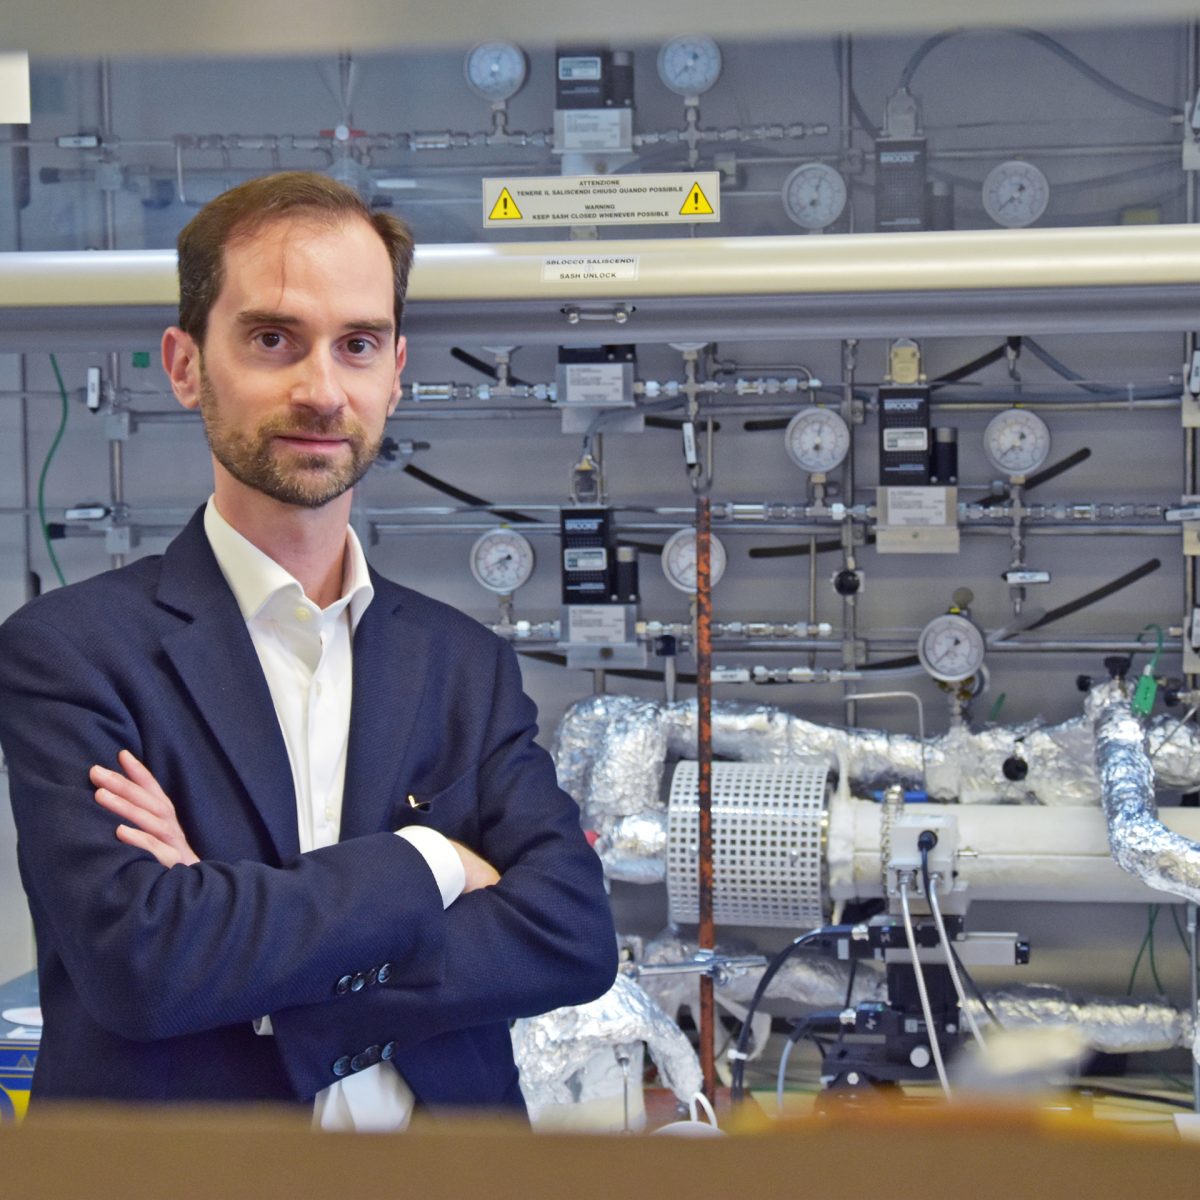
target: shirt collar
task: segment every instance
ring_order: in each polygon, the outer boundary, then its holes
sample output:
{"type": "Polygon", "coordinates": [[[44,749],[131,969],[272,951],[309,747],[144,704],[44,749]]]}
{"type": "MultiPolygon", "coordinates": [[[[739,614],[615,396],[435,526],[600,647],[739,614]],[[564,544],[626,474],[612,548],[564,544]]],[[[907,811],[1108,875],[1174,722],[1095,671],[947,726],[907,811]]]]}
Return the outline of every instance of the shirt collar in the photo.
{"type": "MultiPolygon", "coordinates": [[[[274,597],[285,591],[292,590],[298,600],[303,594],[302,586],[290,573],[231,526],[218,511],[214,496],[210,496],[204,512],[204,530],[218,564],[234,595],[244,619],[248,622],[261,614],[274,597]]],[[[341,597],[324,611],[349,609],[352,632],[373,598],[374,593],[364,552],[353,529],[348,527],[341,597]]]]}

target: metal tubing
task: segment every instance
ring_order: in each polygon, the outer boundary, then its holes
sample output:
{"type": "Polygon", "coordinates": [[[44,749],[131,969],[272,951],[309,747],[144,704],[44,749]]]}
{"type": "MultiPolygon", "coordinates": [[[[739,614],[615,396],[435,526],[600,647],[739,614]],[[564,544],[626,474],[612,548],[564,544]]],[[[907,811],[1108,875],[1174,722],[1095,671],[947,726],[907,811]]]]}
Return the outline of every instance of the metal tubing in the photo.
{"type": "MultiPolygon", "coordinates": [[[[701,950],[715,950],[712,806],[712,782],[711,509],[711,498],[703,491],[696,498],[696,547],[697,569],[696,614],[696,645],[698,724],[698,903],[699,912],[698,945],[701,950]]],[[[707,974],[700,978],[700,1054],[705,1094],[714,1102],[716,1097],[714,980],[707,974]]]]}

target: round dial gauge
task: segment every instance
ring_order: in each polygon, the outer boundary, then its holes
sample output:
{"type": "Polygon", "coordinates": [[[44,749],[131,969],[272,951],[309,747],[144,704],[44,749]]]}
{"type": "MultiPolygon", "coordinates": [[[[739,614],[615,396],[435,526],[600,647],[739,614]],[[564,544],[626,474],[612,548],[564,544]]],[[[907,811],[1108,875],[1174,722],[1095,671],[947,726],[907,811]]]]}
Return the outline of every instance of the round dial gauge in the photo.
{"type": "Polygon", "coordinates": [[[785,433],[785,442],[788,454],[801,469],[810,473],[827,473],[835,469],[845,458],[850,446],[850,430],[841,415],[832,409],[812,407],[801,410],[790,420],[785,433]]]}
{"type": "Polygon", "coordinates": [[[530,578],[534,565],[533,548],[525,537],[511,529],[501,528],[484,533],[471,548],[470,565],[472,573],[479,584],[490,591],[503,595],[510,595],[530,578]]]}
{"type": "Polygon", "coordinates": [[[1049,184],[1043,172],[1031,163],[1013,159],[998,165],[986,176],[982,190],[982,200],[987,215],[999,225],[1007,227],[1025,227],[1037,221],[1045,212],[1049,199],[1049,184]]]}
{"type": "Polygon", "coordinates": [[[710,37],[698,35],[683,35],[666,42],[660,49],[657,60],[658,73],[663,83],[672,91],[684,97],[698,96],[711,89],[721,74],[722,56],[717,43],[710,37]]]}
{"type": "Polygon", "coordinates": [[[918,655],[924,669],[935,679],[946,682],[958,682],[969,678],[979,670],[983,663],[985,651],[984,637],[978,627],[965,617],[951,612],[934,618],[923,628],[918,641],[918,655]]]}
{"type": "Polygon", "coordinates": [[[796,167],[785,180],[782,191],[783,204],[790,219],[799,226],[811,230],[823,229],[835,222],[844,210],[847,200],[847,187],[844,179],[836,169],[826,163],[810,162],[796,167]]]}
{"type": "MultiPolygon", "coordinates": [[[[676,589],[688,594],[695,594],[697,581],[696,535],[694,529],[681,529],[672,534],[664,546],[661,558],[663,569],[667,579],[676,589]]],[[[715,587],[723,576],[727,563],[727,556],[724,546],[716,535],[710,535],[710,585],[715,587]]]]}
{"type": "Polygon", "coordinates": [[[1011,476],[1022,476],[1033,472],[1044,463],[1050,452],[1050,432],[1045,422],[1029,409],[1012,408],[999,413],[990,421],[984,432],[984,446],[986,455],[993,466],[1011,476]]]}
{"type": "Polygon", "coordinates": [[[475,46],[468,54],[463,68],[468,85],[479,95],[485,99],[494,102],[504,101],[517,93],[525,81],[526,73],[526,58],[524,52],[516,45],[504,42],[488,42],[475,46]]]}

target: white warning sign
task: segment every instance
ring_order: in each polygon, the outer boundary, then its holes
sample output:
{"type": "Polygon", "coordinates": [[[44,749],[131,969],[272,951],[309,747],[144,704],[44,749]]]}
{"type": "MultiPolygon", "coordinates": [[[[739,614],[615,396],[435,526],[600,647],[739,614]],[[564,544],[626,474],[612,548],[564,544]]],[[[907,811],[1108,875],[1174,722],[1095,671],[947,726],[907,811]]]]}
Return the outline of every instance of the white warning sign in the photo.
{"type": "Polygon", "coordinates": [[[609,176],[566,176],[490,179],[482,181],[483,227],[610,225],[716,222],[720,220],[720,172],[696,172],[609,176]]]}

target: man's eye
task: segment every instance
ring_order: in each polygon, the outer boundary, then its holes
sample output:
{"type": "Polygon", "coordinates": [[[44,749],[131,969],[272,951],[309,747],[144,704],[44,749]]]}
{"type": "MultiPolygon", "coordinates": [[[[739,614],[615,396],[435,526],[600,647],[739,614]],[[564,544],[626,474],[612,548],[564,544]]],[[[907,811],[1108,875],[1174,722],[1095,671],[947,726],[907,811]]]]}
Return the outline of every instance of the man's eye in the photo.
{"type": "Polygon", "coordinates": [[[371,339],[364,337],[351,337],[345,343],[347,351],[352,355],[357,356],[363,355],[371,352],[374,347],[374,343],[371,339]]]}
{"type": "Polygon", "coordinates": [[[264,348],[271,349],[277,348],[283,344],[283,335],[276,331],[264,331],[258,335],[258,341],[264,348]]]}

